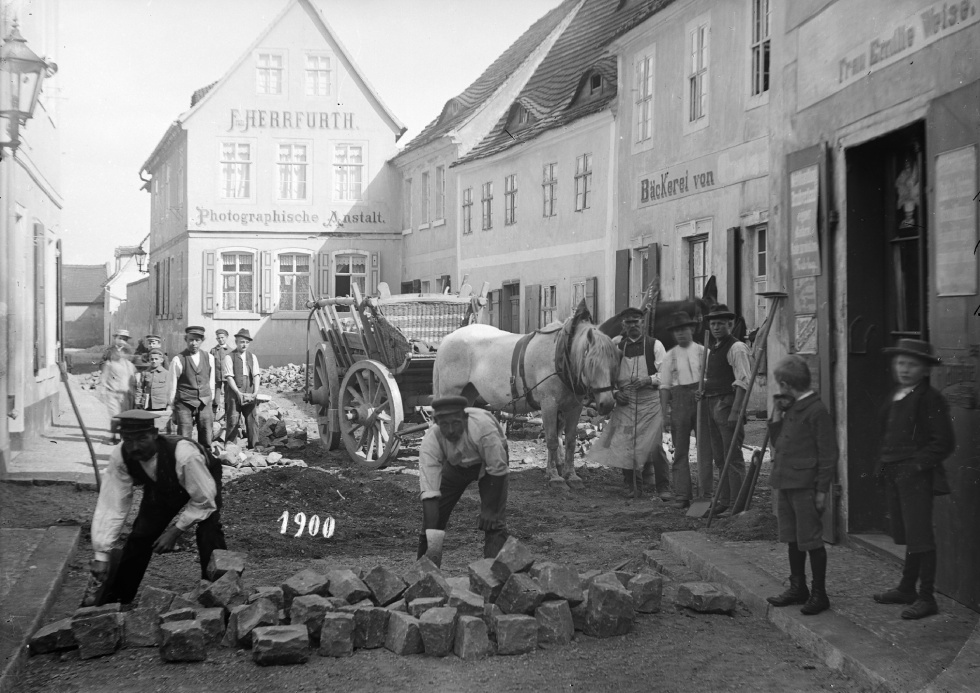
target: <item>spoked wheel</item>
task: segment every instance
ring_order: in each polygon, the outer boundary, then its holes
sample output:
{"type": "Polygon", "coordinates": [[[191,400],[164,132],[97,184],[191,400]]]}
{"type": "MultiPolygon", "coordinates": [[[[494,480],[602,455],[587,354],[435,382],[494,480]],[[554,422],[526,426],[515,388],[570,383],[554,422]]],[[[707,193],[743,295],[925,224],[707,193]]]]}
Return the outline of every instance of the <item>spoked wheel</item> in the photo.
{"type": "Polygon", "coordinates": [[[354,363],[344,377],[341,385],[339,418],[342,440],[351,457],[371,469],[383,468],[397,453],[400,442],[395,433],[403,421],[402,401],[397,383],[386,367],[378,361],[362,360],[354,363]]]}
{"type": "Polygon", "coordinates": [[[316,353],[312,376],[313,384],[309,399],[316,406],[319,436],[328,450],[335,450],[339,448],[341,436],[338,418],[338,402],[340,386],[340,379],[334,356],[328,344],[320,344],[316,353]]]}

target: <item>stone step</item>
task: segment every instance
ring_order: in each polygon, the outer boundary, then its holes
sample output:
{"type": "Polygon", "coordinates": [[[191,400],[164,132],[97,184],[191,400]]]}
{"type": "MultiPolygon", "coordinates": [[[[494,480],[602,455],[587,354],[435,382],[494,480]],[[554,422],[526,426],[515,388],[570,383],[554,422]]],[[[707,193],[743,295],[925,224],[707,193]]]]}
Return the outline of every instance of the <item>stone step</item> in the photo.
{"type": "Polygon", "coordinates": [[[700,580],[701,576],[676,557],[663,550],[653,549],[643,553],[648,566],[672,581],[683,582],[696,581],[700,580]]]}

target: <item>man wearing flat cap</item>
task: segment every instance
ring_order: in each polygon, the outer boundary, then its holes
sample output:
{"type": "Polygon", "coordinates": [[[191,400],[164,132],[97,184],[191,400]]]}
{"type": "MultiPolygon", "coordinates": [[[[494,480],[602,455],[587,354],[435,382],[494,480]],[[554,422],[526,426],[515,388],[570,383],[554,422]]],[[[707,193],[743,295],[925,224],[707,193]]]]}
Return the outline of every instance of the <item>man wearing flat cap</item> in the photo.
{"type": "Polygon", "coordinates": [[[211,405],[213,396],[213,380],[215,369],[214,356],[200,349],[205,337],[205,328],[198,326],[190,326],[185,329],[186,348],[171,360],[168,385],[169,389],[168,403],[172,405],[178,428],[178,435],[190,438],[196,423],[198,443],[210,448],[212,438],[213,414],[211,405]]]}
{"type": "Polygon", "coordinates": [[[165,365],[165,354],[161,349],[154,347],[149,352],[150,367],[140,375],[142,396],[139,405],[144,410],[156,412],[156,427],[160,432],[164,432],[169,421],[172,413],[168,407],[168,386],[169,372],[165,365]]]}
{"type": "Polygon", "coordinates": [[[219,418],[225,406],[224,399],[225,380],[223,371],[224,359],[233,350],[232,346],[228,343],[229,332],[224,328],[220,328],[215,331],[215,336],[217,345],[210,350],[210,353],[214,359],[215,367],[214,390],[212,408],[216,420],[219,418]]]}
{"type": "Polygon", "coordinates": [[[223,367],[225,382],[226,442],[238,441],[240,428],[243,419],[245,424],[248,447],[253,449],[257,443],[258,427],[256,419],[256,396],[261,380],[261,372],[256,355],[247,351],[252,341],[249,330],[242,328],[235,336],[236,349],[224,356],[223,367]]]}
{"type": "Polygon", "coordinates": [[[933,346],[926,341],[914,339],[899,339],[896,346],[882,350],[892,355],[892,372],[897,386],[880,412],[881,448],[875,474],[884,484],[891,525],[891,533],[896,544],[906,546],[905,561],[901,580],[898,587],[872,596],[881,604],[908,604],[901,614],[904,619],[918,619],[938,613],[934,592],[937,557],[933,525],[933,496],[949,494],[950,490],[942,463],[955,449],[956,445],[948,405],[943,395],[929,384],[928,378],[931,367],[940,363],[933,346]]]}
{"type": "Polygon", "coordinates": [[[109,552],[119,537],[132,505],[134,486],[143,486],[142,500],[130,533],[124,544],[120,563],[112,584],[106,586],[102,603],[114,602],[129,603],[134,599],[153,552],[160,553],[171,551],[181,534],[195,527],[202,577],[206,579],[206,568],[214,550],[227,548],[220,521],[221,493],[221,467],[198,443],[181,437],[158,434],[155,424],[156,414],[143,410],[129,410],[118,416],[122,442],[111,451],[92,522],[91,537],[94,553],[90,571],[98,580],[105,580],[109,566],[109,552]]]}
{"type": "Polygon", "coordinates": [[[500,424],[493,415],[482,409],[469,407],[466,397],[450,396],[435,399],[432,403],[435,425],[428,430],[422,440],[419,454],[420,486],[423,509],[423,533],[420,538],[418,557],[426,555],[437,565],[441,565],[443,539],[451,512],[470,483],[477,480],[481,502],[478,526],[485,532],[484,558],[494,558],[507,540],[505,511],[507,498],[509,456],[506,438],[500,424]]]}

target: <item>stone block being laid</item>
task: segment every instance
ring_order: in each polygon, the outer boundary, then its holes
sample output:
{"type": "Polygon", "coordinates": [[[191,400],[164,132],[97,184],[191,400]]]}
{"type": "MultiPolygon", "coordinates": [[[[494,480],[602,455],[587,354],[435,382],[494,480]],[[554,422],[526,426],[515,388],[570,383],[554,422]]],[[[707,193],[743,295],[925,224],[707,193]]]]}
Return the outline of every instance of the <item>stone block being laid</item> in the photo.
{"type": "Polygon", "coordinates": [[[252,643],[251,633],[256,628],[266,626],[273,626],[278,625],[278,610],[269,599],[260,599],[250,604],[233,610],[229,617],[224,643],[236,647],[249,648],[252,643]]]}
{"type": "Polygon", "coordinates": [[[569,567],[553,563],[549,563],[538,569],[536,578],[545,600],[567,600],[572,607],[580,603],[585,598],[578,573],[569,567]]]}
{"type": "Polygon", "coordinates": [[[159,613],[163,613],[171,610],[171,604],[177,596],[175,592],[147,585],[143,588],[138,603],[138,607],[142,609],[154,609],[159,613]]]}
{"type": "Polygon", "coordinates": [[[491,567],[492,574],[501,581],[506,581],[512,574],[524,572],[531,568],[534,561],[533,556],[528,549],[511,535],[506,541],[498,553],[491,567]]]}
{"type": "Polygon", "coordinates": [[[655,613],[659,611],[661,606],[663,589],[663,579],[660,575],[642,574],[637,574],[628,582],[627,587],[633,598],[634,609],[640,613],[655,613]]]}
{"type": "Polygon", "coordinates": [[[405,613],[393,612],[389,618],[384,647],[398,655],[404,655],[417,654],[423,652],[423,646],[418,619],[405,613]]]}
{"type": "Polygon", "coordinates": [[[613,573],[606,573],[594,579],[589,589],[584,632],[595,637],[608,637],[627,634],[631,629],[635,613],[632,596],[613,573]]]}
{"type": "Polygon", "coordinates": [[[376,566],[365,574],[363,581],[370,590],[376,603],[381,606],[386,606],[393,603],[400,598],[408,587],[407,583],[395,572],[383,566],[376,566]]]}
{"type": "Polygon", "coordinates": [[[678,605],[703,613],[730,613],[735,610],[737,603],[736,595],[726,586],[703,582],[682,583],[678,588],[676,601],[678,605]]]}
{"type": "Polygon", "coordinates": [[[388,622],[391,612],[381,607],[371,607],[359,608],[354,615],[354,648],[369,649],[376,649],[384,646],[388,626],[388,622]]]}
{"type": "Polygon", "coordinates": [[[281,584],[283,592],[283,604],[281,608],[288,610],[294,597],[314,594],[325,597],[330,596],[329,587],[329,579],[324,575],[309,569],[304,569],[281,584]]]}
{"type": "Polygon", "coordinates": [[[72,631],[71,618],[65,618],[46,625],[37,630],[28,642],[31,655],[45,654],[74,648],[77,646],[72,631]]]}
{"type": "Polygon", "coordinates": [[[320,644],[317,652],[322,656],[338,657],[349,656],[353,654],[353,650],[355,617],[353,613],[329,612],[324,617],[319,639],[320,644]]]}
{"type": "Polygon", "coordinates": [[[451,653],[454,646],[455,624],[457,613],[455,609],[448,607],[438,607],[426,611],[419,620],[419,627],[423,643],[425,654],[433,656],[445,656],[451,653]]]}
{"type": "Polygon", "coordinates": [[[441,570],[427,556],[423,556],[416,561],[411,568],[406,571],[404,579],[407,584],[411,585],[417,582],[426,575],[432,573],[442,576],[441,570]]]}
{"type": "Polygon", "coordinates": [[[461,614],[458,618],[456,625],[453,649],[454,653],[460,658],[466,660],[480,659],[488,656],[492,651],[492,646],[490,642],[486,625],[480,617],[461,614]]]}
{"type": "Polygon", "coordinates": [[[525,615],[505,615],[496,618],[496,638],[498,655],[512,655],[531,653],[537,648],[538,630],[538,622],[534,617],[525,615]]]}
{"type": "Polygon", "coordinates": [[[124,623],[123,646],[127,648],[146,647],[154,647],[159,645],[161,616],[154,608],[136,608],[124,613],[124,623]]]}
{"type": "Polygon", "coordinates": [[[276,625],[256,628],[253,632],[252,655],[253,661],[260,665],[281,665],[303,663],[308,662],[310,655],[310,644],[308,631],[306,627],[301,625],[276,625]]]}
{"type": "Polygon", "coordinates": [[[229,571],[236,572],[240,575],[244,572],[247,558],[247,554],[228,550],[218,549],[213,551],[208,563],[206,571],[208,578],[213,582],[229,571]]]}
{"type": "Polygon", "coordinates": [[[278,586],[273,586],[266,585],[254,587],[247,598],[248,604],[262,598],[266,598],[270,600],[280,609],[284,608],[283,606],[284,600],[282,587],[278,586]]]}
{"type": "Polygon", "coordinates": [[[535,611],[535,616],[538,626],[538,643],[563,645],[570,643],[574,635],[574,628],[571,610],[568,602],[564,600],[550,600],[542,603],[535,611]]]}
{"type": "Polygon", "coordinates": [[[159,615],[159,624],[185,620],[195,620],[196,610],[192,608],[179,608],[181,609],[172,610],[159,615]]]}
{"type": "Polygon", "coordinates": [[[493,575],[492,570],[494,559],[483,559],[469,564],[468,568],[470,588],[471,591],[478,594],[487,602],[495,602],[503,586],[504,582],[493,575]]]}
{"type": "Polygon", "coordinates": [[[448,600],[451,590],[447,582],[440,574],[434,573],[427,573],[415,583],[408,587],[404,594],[405,601],[410,604],[414,600],[419,598],[434,597],[439,597],[448,600]]]}
{"type": "Polygon", "coordinates": [[[226,627],[224,610],[219,607],[200,609],[197,610],[195,620],[199,622],[205,634],[205,640],[207,644],[219,644],[223,639],[226,627]]]}
{"type": "Polygon", "coordinates": [[[453,588],[448,602],[448,606],[456,608],[459,614],[462,615],[481,617],[484,611],[484,602],[481,596],[472,592],[466,588],[453,588]]]}
{"type": "Polygon", "coordinates": [[[495,603],[507,614],[519,614],[532,615],[543,600],[544,596],[537,582],[526,573],[514,573],[506,581],[495,603]]]}
{"type": "Polygon", "coordinates": [[[328,599],[317,595],[306,595],[294,597],[289,613],[289,620],[291,625],[305,625],[309,631],[311,642],[317,643],[324,616],[327,612],[334,611],[335,607],[328,599]]]}
{"type": "Polygon", "coordinates": [[[413,600],[407,605],[407,613],[416,618],[420,618],[424,613],[430,609],[447,605],[447,599],[440,597],[426,597],[413,600]]]}
{"type": "Polygon", "coordinates": [[[343,599],[350,604],[354,604],[371,597],[371,590],[353,571],[345,569],[330,571],[327,575],[329,582],[329,592],[331,596],[343,599]]]}
{"type": "Polygon", "coordinates": [[[181,620],[162,624],[160,628],[160,643],[159,652],[162,659],[168,662],[181,662],[202,661],[206,659],[205,635],[200,623],[196,621],[181,620]]]}
{"type": "Polygon", "coordinates": [[[116,611],[91,615],[76,616],[72,618],[71,627],[73,636],[78,646],[80,659],[87,659],[110,654],[116,651],[121,644],[123,632],[124,615],[116,611]]]}
{"type": "MultiPolygon", "coordinates": [[[[202,591],[197,598],[198,603],[206,608],[220,607],[229,611],[234,607],[245,603],[245,595],[240,575],[234,572],[227,572],[202,591]]],[[[177,608],[172,604],[171,609],[177,608]]]]}

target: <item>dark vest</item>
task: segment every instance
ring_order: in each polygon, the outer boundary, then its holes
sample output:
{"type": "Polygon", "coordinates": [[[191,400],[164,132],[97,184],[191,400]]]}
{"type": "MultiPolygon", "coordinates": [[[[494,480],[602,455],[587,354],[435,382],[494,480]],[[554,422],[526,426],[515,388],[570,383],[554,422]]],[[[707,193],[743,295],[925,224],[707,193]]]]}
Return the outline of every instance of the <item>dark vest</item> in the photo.
{"type": "Polygon", "coordinates": [[[635,357],[641,352],[644,354],[647,368],[648,375],[655,375],[658,371],[655,362],[655,338],[646,337],[636,342],[631,342],[624,336],[620,341],[618,347],[624,356],[635,357]]]}
{"type": "Polygon", "coordinates": [[[208,470],[215,482],[218,493],[218,504],[220,508],[221,470],[220,463],[210,457],[201,445],[194,441],[175,435],[159,435],[157,439],[156,480],[151,479],[139,462],[129,460],[123,453],[123,462],[136,485],[144,486],[148,492],[152,493],[156,500],[167,503],[184,504],[190,500],[189,493],[180,485],[176,472],[176,462],[175,451],[177,443],[184,441],[192,443],[204,456],[208,470]]]}
{"type": "Polygon", "coordinates": [[[223,384],[224,383],[223,379],[224,375],[223,370],[223,360],[224,356],[230,354],[233,350],[230,346],[226,345],[224,346],[216,346],[211,349],[210,352],[214,358],[215,362],[216,382],[223,384]]]}
{"type": "Polygon", "coordinates": [[[733,384],[736,379],[732,365],[728,361],[728,353],[736,341],[733,336],[729,335],[712,347],[708,357],[704,392],[706,396],[728,395],[733,393],[733,384]]]}
{"type": "Polygon", "coordinates": [[[200,363],[199,368],[195,367],[190,357],[190,352],[186,350],[180,353],[182,372],[177,382],[176,399],[193,406],[198,406],[202,404],[210,404],[212,396],[211,385],[211,369],[207,352],[199,351],[200,363]]]}
{"type": "Polygon", "coordinates": [[[144,373],[145,394],[148,398],[147,409],[156,410],[166,409],[167,405],[168,392],[166,387],[168,374],[168,370],[162,367],[158,370],[149,370],[144,373]]]}
{"type": "Polygon", "coordinates": [[[254,382],[253,359],[252,355],[246,351],[245,356],[245,369],[239,354],[235,351],[231,356],[234,380],[240,392],[245,393],[250,393],[254,392],[254,382]]]}
{"type": "Polygon", "coordinates": [[[915,441],[916,423],[922,393],[914,390],[900,400],[894,401],[887,405],[887,418],[883,436],[881,451],[881,461],[885,463],[896,462],[914,457],[922,444],[915,441]]]}

